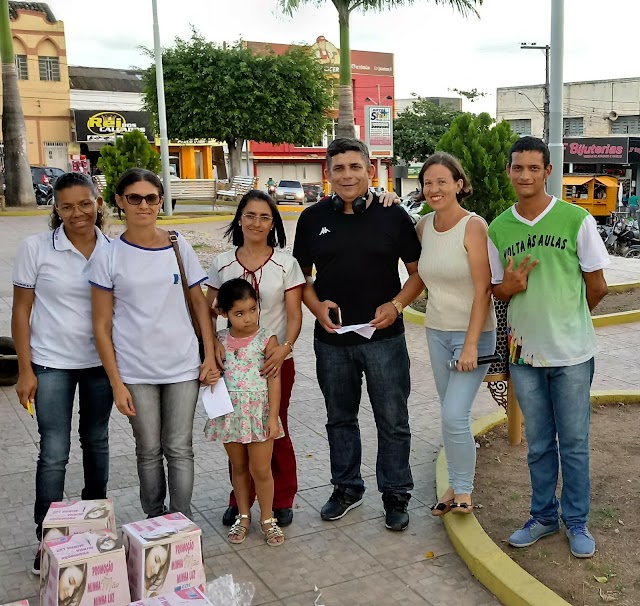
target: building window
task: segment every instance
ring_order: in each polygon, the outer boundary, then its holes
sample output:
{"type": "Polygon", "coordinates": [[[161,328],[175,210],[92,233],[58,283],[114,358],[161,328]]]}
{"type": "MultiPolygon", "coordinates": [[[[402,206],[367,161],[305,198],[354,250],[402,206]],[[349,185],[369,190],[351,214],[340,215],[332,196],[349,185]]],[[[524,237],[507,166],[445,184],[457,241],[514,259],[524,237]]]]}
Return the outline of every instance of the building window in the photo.
{"type": "Polygon", "coordinates": [[[38,56],[40,80],[43,81],[60,81],[60,70],[58,57],[46,56],[38,56]]]}
{"type": "Polygon", "coordinates": [[[531,119],[515,119],[506,121],[511,125],[513,131],[517,134],[522,136],[525,135],[531,135],[531,119]]]}
{"type": "Polygon", "coordinates": [[[563,128],[565,137],[574,136],[579,136],[584,134],[584,122],[583,117],[573,117],[569,118],[563,118],[563,128]]]}
{"type": "Polygon", "coordinates": [[[640,116],[636,115],[634,116],[619,116],[616,121],[611,122],[611,134],[626,134],[631,133],[636,134],[640,134],[640,116]]]}
{"type": "Polygon", "coordinates": [[[327,121],[326,127],[321,139],[314,141],[310,146],[304,145],[296,145],[296,147],[311,147],[326,148],[336,137],[337,119],[332,119],[327,121]]]}
{"type": "Polygon", "coordinates": [[[15,62],[18,80],[28,80],[28,72],[27,55],[15,55],[15,62]]]}

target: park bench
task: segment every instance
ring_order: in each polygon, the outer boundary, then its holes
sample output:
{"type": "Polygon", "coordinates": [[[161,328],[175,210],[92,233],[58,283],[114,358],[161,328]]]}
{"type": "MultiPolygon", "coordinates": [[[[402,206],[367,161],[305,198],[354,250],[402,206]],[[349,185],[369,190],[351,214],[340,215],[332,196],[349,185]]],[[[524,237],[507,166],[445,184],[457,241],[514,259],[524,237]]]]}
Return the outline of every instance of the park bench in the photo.
{"type": "Polygon", "coordinates": [[[255,178],[251,176],[235,176],[226,189],[217,190],[217,197],[220,198],[226,198],[224,197],[232,198],[238,201],[242,196],[255,187],[255,178]]]}
{"type": "Polygon", "coordinates": [[[173,179],[170,181],[171,195],[172,200],[185,201],[198,201],[202,200],[207,201],[211,201],[215,205],[217,184],[215,180],[211,179],[173,179]]]}
{"type": "Polygon", "coordinates": [[[94,175],[92,178],[93,182],[95,183],[98,188],[100,193],[103,191],[106,186],[106,177],[102,174],[98,175],[94,175]]]}

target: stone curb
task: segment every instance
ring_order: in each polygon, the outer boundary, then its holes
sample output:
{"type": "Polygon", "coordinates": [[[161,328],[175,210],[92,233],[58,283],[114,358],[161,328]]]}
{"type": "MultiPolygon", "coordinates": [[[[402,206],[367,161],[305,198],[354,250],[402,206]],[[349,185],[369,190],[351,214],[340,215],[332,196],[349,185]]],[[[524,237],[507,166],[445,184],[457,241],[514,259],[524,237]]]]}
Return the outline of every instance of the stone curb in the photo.
{"type": "MultiPolygon", "coordinates": [[[[445,515],[442,519],[450,539],[456,551],[465,562],[474,576],[506,606],[570,606],[570,604],[524,570],[496,545],[485,532],[474,515],[466,516],[445,515]]],[[[640,399],[640,390],[626,390],[622,391],[592,391],[590,399],[592,405],[605,405],[637,403],[640,399]]],[[[506,416],[502,410],[481,418],[472,424],[473,436],[483,435],[495,427],[506,422],[506,416]]],[[[443,448],[438,457],[436,471],[436,489],[438,495],[443,493],[449,485],[445,453],[443,448]]]]}
{"type": "MultiPolygon", "coordinates": [[[[445,515],[442,519],[450,539],[456,551],[464,561],[474,576],[494,595],[506,606],[570,606],[570,604],[524,570],[496,545],[485,532],[474,515],[461,516],[445,515]]],[[[482,435],[498,425],[506,422],[506,415],[501,411],[481,418],[471,425],[474,436],[482,435]]],[[[443,448],[437,459],[436,478],[437,495],[442,494],[449,485],[445,453],[443,448]]]]}

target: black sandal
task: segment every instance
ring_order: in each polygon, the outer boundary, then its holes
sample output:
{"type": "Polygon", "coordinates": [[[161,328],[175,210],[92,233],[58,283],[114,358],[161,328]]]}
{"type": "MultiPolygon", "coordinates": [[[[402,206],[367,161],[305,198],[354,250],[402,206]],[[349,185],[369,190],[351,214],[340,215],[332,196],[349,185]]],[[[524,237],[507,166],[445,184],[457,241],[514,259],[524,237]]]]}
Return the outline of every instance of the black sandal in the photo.
{"type": "Polygon", "coordinates": [[[473,512],[474,507],[472,503],[460,502],[462,503],[457,503],[454,501],[451,505],[451,509],[454,510],[454,513],[465,514],[469,514],[473,512]]]}
{"type": "Polygon", "coordinates": [[[452,499],[445,501],[437,503],[430,508],[432,516],[438,517],[444,515],[450,511],[454,505],[454,499],[452,499]]]}

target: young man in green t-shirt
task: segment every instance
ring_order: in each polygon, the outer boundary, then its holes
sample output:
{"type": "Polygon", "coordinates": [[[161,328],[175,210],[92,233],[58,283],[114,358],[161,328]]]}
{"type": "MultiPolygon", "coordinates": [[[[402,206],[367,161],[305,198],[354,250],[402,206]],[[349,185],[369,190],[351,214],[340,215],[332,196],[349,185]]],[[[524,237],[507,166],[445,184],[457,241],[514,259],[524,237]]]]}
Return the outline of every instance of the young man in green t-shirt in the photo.
{"type": "Polygon", "coordinates": [[[507,171],[518,196],[518,202],[494,220],[489,229],[489,252],[494,296],[509,303],[508,316],[510,375],[524,416],[528,448],[528,462],[532,486],[531,519],[509,537],[509,543],[516,547],[527,547],[543,537],[559,531],[557,488],[559,462],[562,467],[563,485],[560,503],[572,554],[577,557],[591,557],[595,551],[595,541],[586,526],[590,502],[589,448],[590,387],[593,376],[596,339],[590,312],[608,292],[602,269],[609,264],[609,258],[592,216],[580,207],[565,202],[545,193],[545,181],[552,171],[547,144],[535,137],[522,137],[511,146],[507,171]]]}

